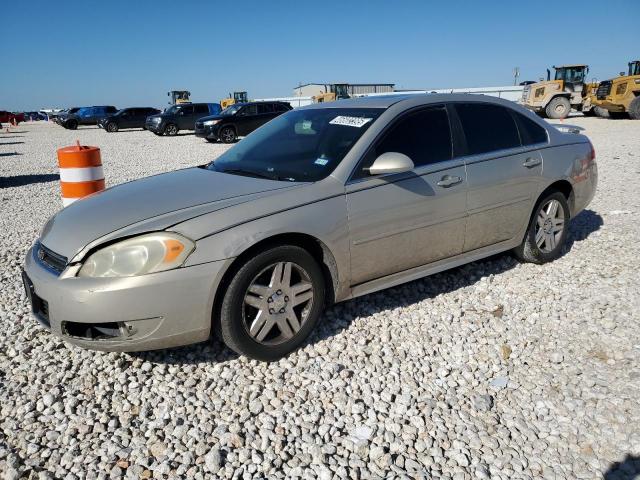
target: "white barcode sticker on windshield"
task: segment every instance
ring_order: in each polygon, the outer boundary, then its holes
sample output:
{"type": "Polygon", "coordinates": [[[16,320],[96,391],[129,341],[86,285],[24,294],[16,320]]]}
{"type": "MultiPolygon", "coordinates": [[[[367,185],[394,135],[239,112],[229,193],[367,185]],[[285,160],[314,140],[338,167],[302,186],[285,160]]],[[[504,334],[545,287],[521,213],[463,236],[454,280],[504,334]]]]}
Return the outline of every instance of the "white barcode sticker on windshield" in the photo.
{"type": "Polygon", "coordinates": [[[354,127],[359,128],[366,124],[372,120],[372,118],[355,117],[347,116],[337,116],[332,120],[328,123],[335,125],[341,125],[354,127]]]}

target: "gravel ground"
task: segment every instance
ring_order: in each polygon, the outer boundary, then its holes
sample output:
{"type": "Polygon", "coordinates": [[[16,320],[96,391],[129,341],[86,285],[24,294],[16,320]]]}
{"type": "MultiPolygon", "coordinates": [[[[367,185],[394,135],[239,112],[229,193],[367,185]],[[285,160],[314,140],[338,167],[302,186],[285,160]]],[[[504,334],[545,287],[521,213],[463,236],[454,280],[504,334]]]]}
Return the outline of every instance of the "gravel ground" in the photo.
{"type": "Polygon", "coordinates": [[[109,134],[91,127],[72,132],[47,123],[25,124],[0,135],[0,331],[0,472],[7,478],[267,478],[368,478],[517,479],[632,478],[640,469],[640,317],[638,240],[640,236],[640,121],[573,118],[569,123],[583,126],[595,145],[600,173],[599,190],[590,208],[573,220],[566,255],[546,266],[517,263],[510,255],[499,256],[335,306],[326,313],[320,327],[304,348],[277,363],[265,364],[236,357],[216,341],[181,349],[132,355],[87,351],[65,344],[38,326],[30,316],[19,275],[24,255],[48,217],[61,207],[54,149],[76,142],[101,146],[107,185],[208,161],[227,148],[186,135],[162,139],[142,130],[109,134]]]}

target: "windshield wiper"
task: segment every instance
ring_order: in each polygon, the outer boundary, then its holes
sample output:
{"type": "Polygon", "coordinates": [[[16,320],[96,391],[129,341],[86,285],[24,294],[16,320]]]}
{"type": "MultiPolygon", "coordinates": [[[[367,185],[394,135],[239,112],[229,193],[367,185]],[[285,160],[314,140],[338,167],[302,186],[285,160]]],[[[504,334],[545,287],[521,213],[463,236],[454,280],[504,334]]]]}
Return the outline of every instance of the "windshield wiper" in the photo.
{"type": "Polygon", "coordinates": [[[226,169],[221,172],[226,173],[235,174],[260,178],[279,181],[295,181],[290,178],[284,178],[274,174],[269,174],[255,171],[251,170],[241,169],[226,169]]]}

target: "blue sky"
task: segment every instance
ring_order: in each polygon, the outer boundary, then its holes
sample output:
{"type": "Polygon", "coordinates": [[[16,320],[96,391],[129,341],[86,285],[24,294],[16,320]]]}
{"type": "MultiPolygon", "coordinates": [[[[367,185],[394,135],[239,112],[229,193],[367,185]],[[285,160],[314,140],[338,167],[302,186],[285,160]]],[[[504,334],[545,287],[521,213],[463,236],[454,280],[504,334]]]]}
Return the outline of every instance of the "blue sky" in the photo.
{"type": "Polygon", "coordinates": [[[0,91],[0,109],[27,110],[45,107],[108,104],[119,106],[164,106],[167,102],[166,92],[172,89],[190,89],[194,101],[218,101],[232,90],[247,90],[250,98],[291,95],[297,83],[334,81],[396,83],[398,88],[437,88],[512,84],[512,67],[520,66],[522,80],[536,80],[554,63],[590,63],[590,77],[605,79],[625,69],[627,61],[640,57],[640,0],[582,0],[575,4],[509,1],[358,1],[196,1],[70,1],[3,1],[0,91]],[[554,13],[544,14],[544,4],[554,13]]]}

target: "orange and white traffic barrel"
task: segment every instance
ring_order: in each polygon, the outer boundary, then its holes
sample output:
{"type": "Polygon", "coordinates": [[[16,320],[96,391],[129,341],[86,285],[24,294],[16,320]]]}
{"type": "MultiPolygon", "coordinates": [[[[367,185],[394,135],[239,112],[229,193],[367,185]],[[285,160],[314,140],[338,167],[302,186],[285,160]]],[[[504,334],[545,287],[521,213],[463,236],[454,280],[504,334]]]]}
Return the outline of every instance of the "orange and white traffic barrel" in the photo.
{"type": "Polygon", "coordinates": [[[61,184],[62,200],[65,207],[77,200],[91,194],[105,189],[104,175],[102,166],[100,148],[91,146],[81,146],[78,140],[77,145],[60,148],[57,152],[61,184]]]}

